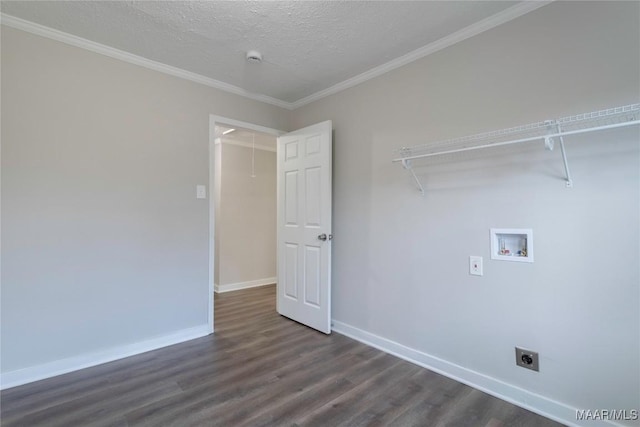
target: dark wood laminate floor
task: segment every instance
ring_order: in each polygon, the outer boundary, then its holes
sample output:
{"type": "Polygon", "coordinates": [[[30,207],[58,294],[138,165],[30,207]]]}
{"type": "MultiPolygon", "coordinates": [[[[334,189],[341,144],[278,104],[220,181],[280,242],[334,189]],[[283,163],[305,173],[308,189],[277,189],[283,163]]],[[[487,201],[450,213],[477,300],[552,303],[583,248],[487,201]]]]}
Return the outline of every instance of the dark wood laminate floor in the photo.
{"type": "Polygon", "coordinates": [[[1,425],[6,426],[293,426],[479,426],[484,427],[517,426],[560,426],[554,422],[427,370],[335,333],[326,336],[280,316],[275,311],[275,285],[216,295],[216,334],[206,337],[91,368],[3,391],[1,395],[1,425]]]}

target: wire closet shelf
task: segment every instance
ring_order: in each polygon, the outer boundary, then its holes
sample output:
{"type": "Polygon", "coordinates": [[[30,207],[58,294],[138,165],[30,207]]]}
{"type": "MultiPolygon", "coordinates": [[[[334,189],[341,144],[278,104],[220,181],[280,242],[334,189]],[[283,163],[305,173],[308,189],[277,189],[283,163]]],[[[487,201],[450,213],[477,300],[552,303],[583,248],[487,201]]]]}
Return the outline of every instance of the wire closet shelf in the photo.
{"type": "Polygon", "coordinates": [[[563,136],[573,135],[640,124],[640,103],[629,105],[538,122],[516,127],[509,128],[409,147],[403,147],[395,151],[397,157],[392,161],[402,163],[403,167],[411,173],[420,191],[425,194],[420,181],[412,169],[412,160],[515,144],[543,140],[547,150],[553,150],[555,143],[559,141],[565,169],[567,187],[573,187],[564,146],[563,136]]]}

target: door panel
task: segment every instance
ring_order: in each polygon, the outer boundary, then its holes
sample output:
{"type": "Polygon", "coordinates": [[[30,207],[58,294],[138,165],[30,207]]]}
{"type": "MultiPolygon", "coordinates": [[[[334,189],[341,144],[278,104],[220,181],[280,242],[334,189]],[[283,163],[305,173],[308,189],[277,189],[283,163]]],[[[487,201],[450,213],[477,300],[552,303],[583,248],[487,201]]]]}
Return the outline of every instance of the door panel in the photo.
{"type": "Polygon", "coordinates": [[[306,203],[305,215],[306,227],[312,227],[319,228],[322,222],[321,219],[321,169],[317,167],[306,169],[305,181],[306,187],[305,189],[306,193],[305,199],[306,203]]]}
{"type": "MultiPolygon", "coordinates": [[[[284,275],[283,279],[285,296],[295,300],[298,298],[297,286],[298,254],[298,244],[287,243],[285,244],[284,265],[284,275]]],[[[277,283],[282,283],[279,279],[277,283]]]]}
{"type": "Polygon", "coordinates": [[[285,217],[286,225],[297,227],[298,223],[298,171],[290,171],[285,173],[285,190],[284,195],[285,217]]]}

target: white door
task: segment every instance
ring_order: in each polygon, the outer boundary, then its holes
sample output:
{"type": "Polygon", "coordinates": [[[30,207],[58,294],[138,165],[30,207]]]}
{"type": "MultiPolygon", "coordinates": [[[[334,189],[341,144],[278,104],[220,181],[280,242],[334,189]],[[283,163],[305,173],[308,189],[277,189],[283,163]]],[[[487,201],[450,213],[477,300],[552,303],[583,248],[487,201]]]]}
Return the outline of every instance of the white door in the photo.
{"type": "Polygon", "coordinates": [[[325,333],[331,333],[331,278],[330,271],[331,267],[332,151],[332,121],[326,121],[279,137],[277,152],[277,178],[278,254],[277,309],[280,314],[325,333]]]}

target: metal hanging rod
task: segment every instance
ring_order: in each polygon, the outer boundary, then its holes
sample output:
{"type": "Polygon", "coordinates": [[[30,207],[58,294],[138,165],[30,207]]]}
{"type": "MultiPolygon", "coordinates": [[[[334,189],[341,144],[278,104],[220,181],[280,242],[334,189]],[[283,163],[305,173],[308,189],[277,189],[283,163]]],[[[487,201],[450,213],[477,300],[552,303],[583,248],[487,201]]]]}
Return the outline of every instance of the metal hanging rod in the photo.
{"type": "Polygon", "coordinates": [[[396,151],[399,157],[395,158],[392,162],[401,162],[404,168],[410,172],[422,194],[424,194],[423,186],[413,170],[411,162],[418,159],[509,145],[540,140],[544,140],[546,149],[552,151],[557,138],[560,145],[565,170],[567,187],[572,187],[572,182],[565,150],[563,137],[601,130],[617,128],[640,124],[640,103],[623,106],[550,120],[458,138],[446,140],[410,147],[404,147],[396,151]]]}

